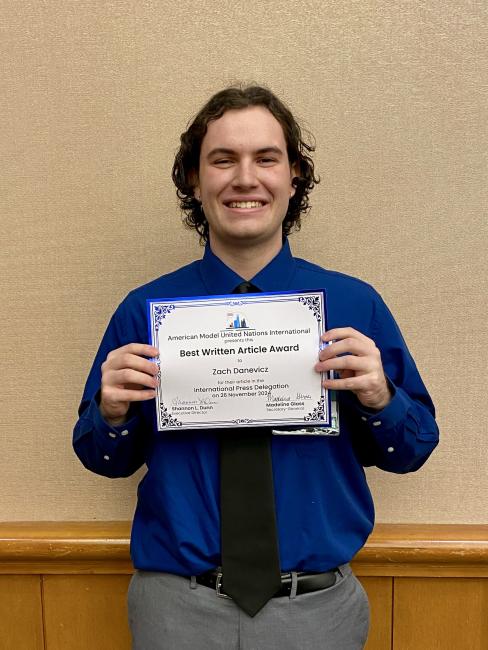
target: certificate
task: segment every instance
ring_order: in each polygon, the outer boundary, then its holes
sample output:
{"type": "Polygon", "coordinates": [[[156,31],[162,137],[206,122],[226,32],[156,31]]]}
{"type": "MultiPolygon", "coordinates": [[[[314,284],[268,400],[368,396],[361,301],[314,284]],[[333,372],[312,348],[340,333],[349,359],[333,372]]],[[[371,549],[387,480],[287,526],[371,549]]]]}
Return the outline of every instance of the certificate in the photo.
{"type": "Polygon", "coordinates": [[[324,290],[295,292],[243,294],[147,301],[150,343],[159,349],[160,355],[154,360],[159,366],[159,385],[156,392],[157,424],[160,431],[169,430],[265,426],[302,428],[308,431],[319,425],[325,431],[334,425],[336,404],[331,411],[330,393],[322,386],[322,375],[314,370],[322,343],[320,337],[326,327],[326,298],[324,290]]]}

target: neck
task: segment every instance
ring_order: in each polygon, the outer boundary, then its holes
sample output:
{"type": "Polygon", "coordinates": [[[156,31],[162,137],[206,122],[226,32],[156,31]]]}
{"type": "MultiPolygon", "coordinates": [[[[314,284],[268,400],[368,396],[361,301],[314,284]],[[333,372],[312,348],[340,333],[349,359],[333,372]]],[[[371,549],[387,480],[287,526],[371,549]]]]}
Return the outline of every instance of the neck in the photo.
{"type": "Polygon", "coordinates": [[[249,281],[258,273],[278,254],[281,249],[282,245],[281,239],[275,242],[271,245],[267,242],[244,246],[241,244],[234,247],[227,244],[224,246],[218,241],[213,240],[210,236],[210,246],[213,253],[225,264],[245,280],[249,281]]]}

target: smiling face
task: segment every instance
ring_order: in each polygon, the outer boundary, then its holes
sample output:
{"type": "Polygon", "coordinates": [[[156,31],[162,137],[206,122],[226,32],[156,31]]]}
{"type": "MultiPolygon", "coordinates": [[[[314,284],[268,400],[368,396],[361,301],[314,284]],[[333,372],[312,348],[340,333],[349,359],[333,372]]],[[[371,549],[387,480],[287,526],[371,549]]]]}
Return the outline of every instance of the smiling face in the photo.
{"type": "Polygon", "coordinates": [[[288,209],[289,199],[296,193],[291,183],[294,175],[288,159],[286,143],[281,125],[267,109],[261,106],[254,106],[225,112],[221,118],[210,122],[201,146],[198,178],[195,188],[195,197],[200,200],[209,226],[209,236],[212,249],[218,256],[219,251],[233,249],[239,246],[259,246],[277,254],[282,244],[282,223],[288,209]]]}

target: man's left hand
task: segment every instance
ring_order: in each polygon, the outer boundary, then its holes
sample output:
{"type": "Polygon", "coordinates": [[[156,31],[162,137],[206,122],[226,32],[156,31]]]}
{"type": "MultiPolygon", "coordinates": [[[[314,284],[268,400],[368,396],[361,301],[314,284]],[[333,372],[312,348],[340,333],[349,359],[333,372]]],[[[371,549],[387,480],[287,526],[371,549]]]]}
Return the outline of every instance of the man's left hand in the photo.
{"type": "Polygon", "coordinates": [[[355,394],[363,406],[376,410],[380,410],[386,407],[392,397],[383,369],[380,352],[373,341],[358,331],[350,327],[332,329],[324,333],[321,338],[324,342],[329,343],[319,354],[319,361],[314,368],[318,372],[327,372],[333,370],[339,373],[340,379],[325,379],[323,383],[324,387],[331,390],[349,390],[355,394]]]}

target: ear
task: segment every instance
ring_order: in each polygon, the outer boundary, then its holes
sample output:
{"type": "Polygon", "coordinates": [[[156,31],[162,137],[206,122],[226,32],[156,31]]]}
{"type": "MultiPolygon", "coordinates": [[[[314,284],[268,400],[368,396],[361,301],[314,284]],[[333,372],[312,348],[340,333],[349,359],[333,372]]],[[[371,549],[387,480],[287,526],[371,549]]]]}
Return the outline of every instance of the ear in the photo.
{"type": "Polygon", "coordinates": [[[189,176],[189,179],[192,186],[195,199],[200,202],[201,200],[201,194],[200,190],[198,174],[195,172],[191,172],[189,176]]]}
{"type": "Polygon", "coordinates": [[[299,164],[300,163],[296,162],[290,166],[290,199],[294,196],[296,192],[296,188],[293,186],[292,182],[294,178],[300,175],[299,172],[299,164]]]}

